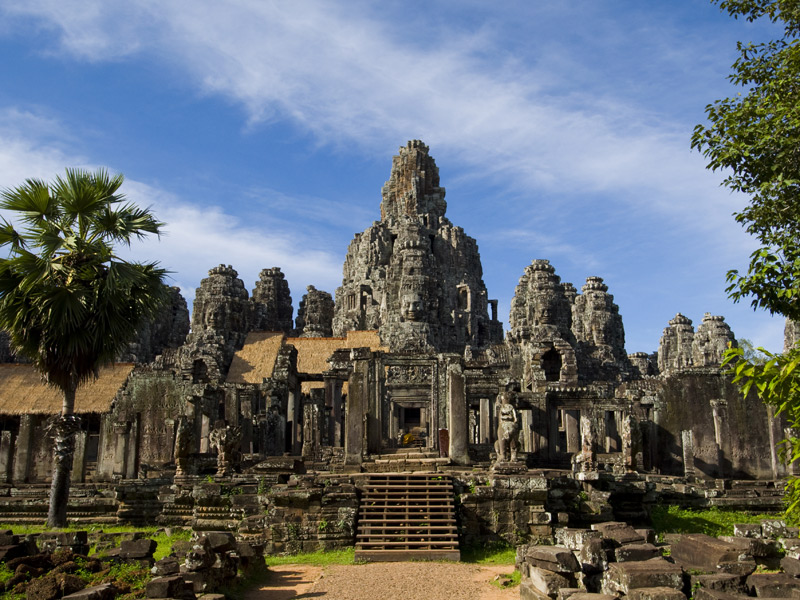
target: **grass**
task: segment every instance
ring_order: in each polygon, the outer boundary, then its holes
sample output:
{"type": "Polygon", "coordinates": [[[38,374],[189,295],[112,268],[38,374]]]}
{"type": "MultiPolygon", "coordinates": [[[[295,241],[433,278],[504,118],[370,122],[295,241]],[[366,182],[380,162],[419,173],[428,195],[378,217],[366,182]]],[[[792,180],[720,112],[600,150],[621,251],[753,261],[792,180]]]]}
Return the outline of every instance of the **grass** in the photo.
{"type": "MultiPolygon", "coordinates": [[[[54,531],[86,531],[90,533],[102,532],[109,534],[117,534],[137,532],[141,533],[157,542],[157,548],[154,554],[155,561],[167,556],[171,551],[173,543],[180,540],[190,540],[192,533],[189,529],[174,529],[171,536],[167,536],[162,529],[159,533],[159,528],[153,527],[112,526],[96,525],[79,526],[71,525],[66,528],[53,530],[45,525],[13,525],[0,523],[0,530],[11,530],[18,535],[23,535],[54,531]]],[[[91,548],[90,555],[95,550],[91,548]]]]}
{"type": "Polygon", "coordinates": [[[741,511],[726,510],[713,507],[705,510],[694,510],[682,509],[676,505],[665,506],[661,505],[653,508],[651,512],[651,518],[653,526],[657,534],[670,533],[702,533],[712,536],[733,535],[733,525],[741,523],[757,523],[766,519],[783,519],[783,514],[768,513],[754,514],[741,511]]]}
{"type": "Polygon", "coordinates": [[[508,574],[500,575],[489,583],[494,586],[503,589],[512,588],[518,586],[521,581],[521,572],[516,570],[508,574]]]}
{"type": "Polygon", "coordinates": [[[463,549],[461,553],[461,561],[467,563],[494,565],[514,565],[516,558],[516,549],[506,543],[500,542],[483,545],[473,545],[463,549]]]}
{"type": "Polygon", "coordinates": [[[332,550],[282,555],[267,555],[266,560],[267,566],[271,566],[289,564],[309,564],[322,566],[338,564],[342,564],[346,565],[355,564],[354,553],[354,548],[346,548],[338,550],[332,550]]]}

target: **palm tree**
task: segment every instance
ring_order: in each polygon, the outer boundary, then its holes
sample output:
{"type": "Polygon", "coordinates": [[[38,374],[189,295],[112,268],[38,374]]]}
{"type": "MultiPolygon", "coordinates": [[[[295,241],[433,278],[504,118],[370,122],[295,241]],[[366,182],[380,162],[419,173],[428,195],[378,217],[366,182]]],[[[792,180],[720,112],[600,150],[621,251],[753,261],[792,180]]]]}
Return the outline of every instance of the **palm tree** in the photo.
{"type": "Polygon", "coordinates": [[[8,257],[0,260],[0,328],[6,330],[17,353],[27,357],[41,373],[45,381],[63,392],[62,409],[54,424],[55,438],[53,475],[49,501],[48,527],[65,527],[75,434],[80,422],[74,411],[76,390],[82,383],[97,375],[98,367],[111,362],[134,337],[142,321],[153,316],[166,298],[165,271],[155,263],[132,263],[115,256],[115,244],[129,245],[133,239],[159,233],[162,226],[150,212],[125,201],[118,191],[123,181],[123,175],[110,176],[103,168],[93,173],[67,168],[65,177],[58,177],[51,183],[30,179],[20,186],[0,192],[0,208],[12,213],[11,221],[0,220],[0,246],[7,249],[8,257]]]}

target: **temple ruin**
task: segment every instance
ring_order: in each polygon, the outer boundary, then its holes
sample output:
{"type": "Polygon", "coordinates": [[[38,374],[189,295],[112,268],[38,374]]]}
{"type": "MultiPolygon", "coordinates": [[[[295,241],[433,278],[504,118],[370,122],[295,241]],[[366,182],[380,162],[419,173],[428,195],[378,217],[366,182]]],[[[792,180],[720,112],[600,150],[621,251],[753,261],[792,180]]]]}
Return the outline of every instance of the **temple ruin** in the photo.
{"type": "MultiPolygon", "coordinates": [[[[309,286],[294,323],[291,292],[280,267],[264,268],[251,294],[232,266],[214,266],[197,290],[190,322],[186,303],[176,290],[160,318],[146,326],[117,364],[79,392],[75,404],[84,424],[77,438],[73,477],[77,507],[84,489],[105,500],[82,518],[146,519],[251,532],[267,530],[275,549],[292,540],[285,522],[317,518],[312,542],[353,543],[360,486],[367,474],[406,472],[448,473],[466,497],[461,503],[463,536],[537,536],[557,521],[626,515],[626,497],[645,502],[652,490],[705,502],[740,497],[721,481],[739,481],[767,503],[780,501],[779,479],[794,471],[780,461],[774,445],[785,437],[784,425],[752,394],[744,398],[720,369],[723,351],[737,341],[722,316],[704,315],[697,326],[680,312],[666,325],[656,352],[627,353],[622,316],[606,281],[590,275],[582,285],[563,282],[547,259],[534,259],[521,275],[513,298],[506,334],[485,285],[477,242],[446,218],[445,192],[427,145],[415,140],[400,148],[382,191],[379,220],[354,237],[345,256],[342,283],[333,295],[309,286]],[[237,486],[262,503],[258,511],[235,497],[217,501],[190,491],[204,485],[237,486]],[[292,495],[291,480],[310,493],[301,516],[281,499],[292,495]],[[491,523],[471,482],[488,486],[484,496],[505,509],[491,523]],[[498,429],[513,421],[513,450],[510,436],[498,458],[498,429]],[[325,496],[337,492],[335,516],[326,512],[325,496]],[[344,523],[326,538],[323,523],[344,523]],[[581,489],[590,491],[589,504],[574,499],[581,489]],[[105,496],[96,491],[110,486],[117,491],[105,496]]],[[[26,517],[10,490],[45,484],[49,477],[51,442],[47,421],[59,408],[30,366],[17,362],[6,340],[0,357],[0,480],[9,494],[0,505],[2,519],[26,517]]]]}

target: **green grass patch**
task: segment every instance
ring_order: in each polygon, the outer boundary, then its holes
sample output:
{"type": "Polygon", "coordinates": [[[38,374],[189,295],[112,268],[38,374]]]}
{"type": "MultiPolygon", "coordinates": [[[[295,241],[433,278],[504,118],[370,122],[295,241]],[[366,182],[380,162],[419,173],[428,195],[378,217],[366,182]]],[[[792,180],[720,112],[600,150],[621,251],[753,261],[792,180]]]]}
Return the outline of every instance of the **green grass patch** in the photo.
{"type": "Polygon", "coordinates": [[[757,523],[766,519],[783,519],[783,514],[767,513],[755,514],[746,512],[721,509],[713,507],[705,510],[695,510],[683,509],[674,505],[665,506],[661,505],[653,508],[650,515],[653,526],[657,534],[670,533],[702,533],[712,536],[733,535],[733,525],[741,523],[757,523]]]}
{"type": "Polygon", "coordinates": [[[461,550],[461,561],[466,563],[500,565],[514,565],[516,557],[516,549],[508,544],[501,542],[482,545],[473,545],[461,550]]]}
{"type": "Polygon", "coordinates": [[[521,572],[515,570],[510,573],[500,575],[489,583],[492,585],[501,589],[513,588],[519,585],[521,581],[521,572]]]}
{"type": "Polygon", "coordinates": [[[346,565],[355,564],[354,552],[354,548],[344,548],[344,549],[292,554],[282,555],[267,555],[266,560],[267,566],[290,564],[309,564],[323,566],[327,565],[342,564],[346,565]]]}

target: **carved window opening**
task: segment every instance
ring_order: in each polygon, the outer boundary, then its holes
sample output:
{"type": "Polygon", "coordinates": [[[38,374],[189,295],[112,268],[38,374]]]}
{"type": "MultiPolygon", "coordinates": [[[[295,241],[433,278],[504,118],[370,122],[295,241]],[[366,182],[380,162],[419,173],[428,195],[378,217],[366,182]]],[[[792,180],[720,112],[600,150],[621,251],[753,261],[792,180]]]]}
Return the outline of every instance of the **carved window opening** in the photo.
{"type": "Polygon", "coordinates": [[[347,310],[353,310],[356,308],[357,302],[356,295],[354,294],[349,294],[346,298],[346,302],[347,310]]]}
{"type": "Polygon", "coordinates": [[[192,379],[193,383],[209,383],[210,379],[208,373],[208,368],[205,361],[199,359],[194,361],[192,368],[192,379]]]}
{"type": "Polygon", "coordinates": [[[84,416],[82,428],[87,432],[85,452],[85,459],[86,463],[96,463],[98,459],[99,453],[100,423],[100,416],[95,414],[84,416]]]}
{"type": "Polygon", "coordinates": [[[551,349],[542,356],[542,368],[545,374],[545,380],[555,382],[560,381],[562,363],[562,359],[560,353],[554,349],[551,349]]]}
{"type": "Polygon", "coordinates": [[[417,407],[404,407],[402,409],[401,418],[403,422],[403,427],[408,431],[414,428],[417,428],[421,426],[421,408],[417,407]]]}
{"type": "Polygon", "coordinates": [[[618,418],[619,414],[617,411],[605,411],[605,441],[604,445],[606,453],[622,452],[622,442],[619,430],[618,418]]]}
{"type": "Polygon", "coordinates": [[[458,293],[458,304],[459,310],[469,310],[470,306],[469,289],[465,286],[459,288],[458,293]]]}
{"type": "Polygon", "coordinates": [[[434,253],[435,241],[435,235],[430,235],[429,237],[430,241],[430,245],[431,253],[434,253]]]}

